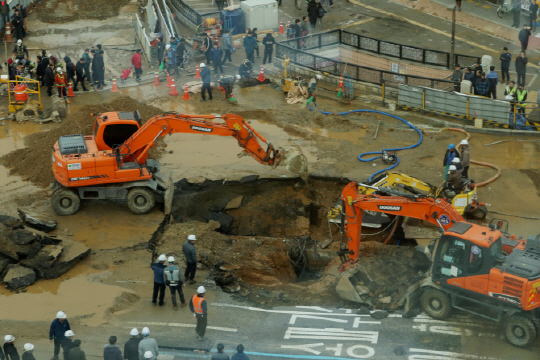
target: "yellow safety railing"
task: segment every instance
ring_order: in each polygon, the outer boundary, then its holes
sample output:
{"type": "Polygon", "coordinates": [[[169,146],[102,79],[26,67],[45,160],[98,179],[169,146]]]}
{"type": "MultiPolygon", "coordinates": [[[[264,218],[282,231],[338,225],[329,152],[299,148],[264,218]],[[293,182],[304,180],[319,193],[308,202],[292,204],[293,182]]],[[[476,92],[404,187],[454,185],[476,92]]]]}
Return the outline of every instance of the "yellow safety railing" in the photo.
{"type": "Polygon", "coordinates": [[[9,112],[15,112],[24,106],[27,102],[15,101],[15,86],[22,84],[26,86],[26,90],[25,90],[28,95],[33,94],[38,94],[39,109],[43,111],[43,104],[42,106],[40,87],[40,82],[36,80],[29,79],[18,76],[17,75],[16,80],[7,80],[8,86],[9,110],[9,112]],[[37,90],[30,89],[29,85],[34,84],[37,90]]]}

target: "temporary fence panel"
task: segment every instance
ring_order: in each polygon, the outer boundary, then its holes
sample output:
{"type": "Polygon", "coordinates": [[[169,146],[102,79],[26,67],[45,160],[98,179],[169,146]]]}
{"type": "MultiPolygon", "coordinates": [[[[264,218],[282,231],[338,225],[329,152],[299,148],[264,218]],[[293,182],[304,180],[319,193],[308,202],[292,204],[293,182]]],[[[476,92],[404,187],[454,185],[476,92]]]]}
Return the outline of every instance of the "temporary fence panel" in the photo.
{"type": "Polygon", "coordinates": [[[151,48],[149,39],[143,26],[139,18],[139,14],[136,14],[135,26],[135,30],[138,41],[142,48],[144,56],[147,58],[149,64],[152,64],[151,52],[151,48]]]}
{"type": "Polygon", "coordinates": [[[155,30],[157,22],[157,16],[154,5],[153,4],[153,0],[148,0],[148,2],[146,8],[147,23],[148,23],[150,33],[156,32],[155,31],[155,30]]]}

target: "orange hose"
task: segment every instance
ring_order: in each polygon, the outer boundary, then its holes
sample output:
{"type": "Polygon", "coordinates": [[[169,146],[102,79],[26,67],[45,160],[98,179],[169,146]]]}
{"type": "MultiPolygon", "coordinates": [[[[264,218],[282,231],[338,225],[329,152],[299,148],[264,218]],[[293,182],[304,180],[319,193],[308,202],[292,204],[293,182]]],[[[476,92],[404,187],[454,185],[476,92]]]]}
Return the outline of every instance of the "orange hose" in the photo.
{"type": "MultiPolygon", "coordinates": [[[[501,174],[501,170],[496,166],[492,164],[489,163],[472,160],[469,161],[472,163],[478,165],[490,167],[496,170],[497,174],[489,179],[483,182],[474,184],[478,187],[484,186],[494,181],[498,178],[499,178],[501,174]]],[[[466,139],[464,140],[469,140],[471,136],[468,132],[462,129],[458,128],[448,128],[448,130],[461,132],[467,135],[466,139]]]]}

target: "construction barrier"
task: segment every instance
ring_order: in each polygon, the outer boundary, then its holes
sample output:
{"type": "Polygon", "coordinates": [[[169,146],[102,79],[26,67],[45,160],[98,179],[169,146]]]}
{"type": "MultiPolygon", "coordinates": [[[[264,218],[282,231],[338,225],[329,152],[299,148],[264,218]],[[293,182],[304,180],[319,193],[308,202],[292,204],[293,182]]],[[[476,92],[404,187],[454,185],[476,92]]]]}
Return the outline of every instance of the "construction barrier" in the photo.
{"type": "Polygon", "coordinates": [[[40,86],[41,83],[38,81],[17,76],[15,81],[11,80],[6,81],[8,84],[8,96],[9,106],[8,108],[9,112],[14,112],[21,108],[25,105],[28,100],[28,96],[34,94],[38,94],[38,106],[41,111],[43,108],[41,97],[40,86]],[[30,89],[31,85],[34,89],[30,89]],[[25,97],[26,101],[23,100],[25,97]]]}
{"type": "Polygon", "coordinates": [[[152,60],[151,49],[150,41],[146,33],[146,31],[141,22],[137,13],[134,22],[134,26],[137,40],[143,51],[143,54],[146,58],[149,64],[152,64],[152,60]]]}

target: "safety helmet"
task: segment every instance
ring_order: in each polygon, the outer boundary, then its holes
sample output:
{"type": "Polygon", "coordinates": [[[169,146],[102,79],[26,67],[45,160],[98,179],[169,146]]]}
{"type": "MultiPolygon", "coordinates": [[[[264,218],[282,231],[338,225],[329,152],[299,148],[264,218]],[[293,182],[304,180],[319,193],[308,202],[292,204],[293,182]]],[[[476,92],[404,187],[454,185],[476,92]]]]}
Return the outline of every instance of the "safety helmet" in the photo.
{"type": "Polygon", "coordinates": [[[71,330],[67,330],[64,335],[66,337],[71,337],[75,335],[73,331],[71,330]]]}
{"type": "Polygon", "coordinates": [[[34,349],[34,345],[30,343],[28,343],[24,344],[24,347],[23,347],[25,351],[30,351],[34,349]]]}
{"type": "Polygon", "coordinates": [[[148,327],[144,327],[142,330],[142,334],[146,336],[150,334],[150,331],[148,327]]]}
{"type": "Polygon", "coordinates": [[[62,311],[58,311],[56,317],[56,318],[61,319],[65,319],[67,318],[66,314],[62,311]]]}
{"type": "Polygon", "coordinates": [[[22,44],[23,40],[22,42],[22,39],[18,39],[17,43],[18,45],[22,44]]]}
{"type": "Polygon", "coordinates": [[[171,47],[170,43],[169,45],[168,43],[165,48],[168,49],[171,47]]]}
{"type": "Polygon", "coordinates": [[[200,63],[200,66],[201,68],[207,66],[203,63],[200,63]]]}
{"type": "Polygon", "coordinates": [[[455,147],[455,145],[453,144],[449,144],[448,147],[449,151],[450,149],[454,149],[455,147]]]}
{"type": "Polygon", "coordinates": [[[458,157],[454,157],[452,161],[454,163],[460,163],[460,159],[458,157]]]}
{"type": "Polygon", "coordinates": [[[457,169],[458,168],[454,165],[450,165],[449,167],[449,171],[456,171],[457,169]]]}
{"type": "Polygon", "coordinates": [[[461,141],[460,144],[461,145],[468,145],[468,140],[465,139],[461,141]]]}
{"type": "Polygon", "coordinates": [[[252,63],[247,59],[245,59],[243,63],[245,65],[249,65],[252,63]]]}
{"type": "Polygon", "coordinates": [[[139,335],[139,332],[137,328],[133,328],[130,332],[131,337],[132,336],[136,336],[139,335]]]}
{"type": "Polygon", "coordinates": [[[321,80],[322,79],[322,75],[316,75],[316,77],[315,75],[316,79],[321,80]]]}
{"type": "Polygon", "coordinates": [[[15,337],[11,335],[6,335],[5,338],[4,337],[6,343],[13,342],[15,339],[15,337]]]}
{"type": "Polygon", "coordinates": [[[197,293],[200,294],[204,294],[206,292],[206,288],[205,290],[204,286],[199,286],[197,290],[197,293]]]}
{"type": "Polygon", "coordinates": [[[171,257],[168,257],[167,261],[170,263],[175,262],[175,258],[173,256],[169,256],[171,257]]]}
{"type": "Polygon", "coordinates": [[[194,235],[189,235],[188,238],[189,241],[196,241],[196,236],[194,235]]]}
{"type": "Polygon", "coordinates": [[[152,351],[146,351],[144,354],[144,358],[147,359],[151,359],[153,358],[153,354],[152,351]]]}
{"type": "Polygon", "coordinates": [[[167,259],[166,255],[164,254],[163,254],[158,257],[158,261],[166,261],[167,259]]]}
{"type": "Polygon", "coordinates": [[[240,81],[241,77],[240,75],[236,75],[235,77],[238,81],[239,79],[240,81]]]}

